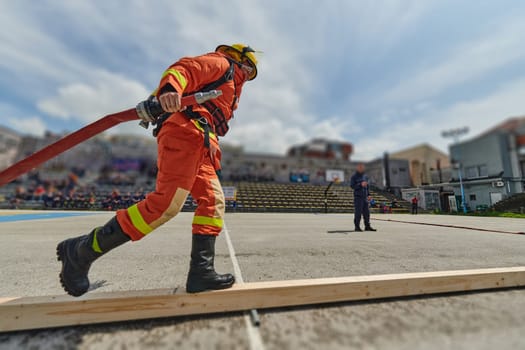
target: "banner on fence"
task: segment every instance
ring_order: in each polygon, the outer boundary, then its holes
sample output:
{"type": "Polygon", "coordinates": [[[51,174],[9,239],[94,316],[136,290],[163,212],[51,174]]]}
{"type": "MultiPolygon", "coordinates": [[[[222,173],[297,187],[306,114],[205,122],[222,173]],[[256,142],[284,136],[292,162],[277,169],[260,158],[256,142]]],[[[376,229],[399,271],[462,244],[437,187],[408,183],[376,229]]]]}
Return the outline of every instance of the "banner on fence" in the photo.
{"type": "Polygon", "coordinates": [[[225,195],[225,200],[236,200],[236,188],[233,186],[227,186],[223,187],[224,197],[225,195]]]}
{"type": "Polygon", "coordinates": [[[335,182],[337,183],[342,182],[345,180],[344,177],[344,170],[336,169],[327,169],[326,172],[326,181],[329,182],[335,182]]]}

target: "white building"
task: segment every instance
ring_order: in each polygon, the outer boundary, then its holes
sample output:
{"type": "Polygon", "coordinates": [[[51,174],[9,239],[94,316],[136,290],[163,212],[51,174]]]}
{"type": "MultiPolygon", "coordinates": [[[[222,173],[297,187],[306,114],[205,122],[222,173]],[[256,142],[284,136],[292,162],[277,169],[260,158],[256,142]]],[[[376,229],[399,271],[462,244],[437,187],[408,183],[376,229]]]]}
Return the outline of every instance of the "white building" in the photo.
{"type": "Polygon", "coordinates": [[[460,196],[460,187],[458,179],[458,165],[462,173],[465,192],[465,201],[468,207],[473,210],[478,206],[490,206],[507,197],[524,191],[525,155],[525,117],[511,118],[490,130],[472,139],[450,146],[451,162],[456,165],[452,173],[453,178],[449,184],[453,189],[456,196],[460,196]]]}

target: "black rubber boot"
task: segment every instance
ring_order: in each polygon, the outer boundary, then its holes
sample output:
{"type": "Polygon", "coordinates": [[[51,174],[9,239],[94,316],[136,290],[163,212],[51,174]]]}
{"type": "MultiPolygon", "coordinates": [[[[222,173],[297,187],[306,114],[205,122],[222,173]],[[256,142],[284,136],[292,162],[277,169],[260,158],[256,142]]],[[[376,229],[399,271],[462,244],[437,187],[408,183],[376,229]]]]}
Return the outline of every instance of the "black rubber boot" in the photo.
{"type": "Polygon", "coordinates": [[[186,291],[190,293],[195,293],[207,290],[214,290],[231,288],[235,281],[233,274],[218,274],[214,268],[215,244],[216,236],[207,235],[193,234],[190,268],[188,275],[186,287],[186,291]]]}
{"type": "Polygon", "coordinates": [[[363,231],[359,226],[355,226],[355,232],[363,232],[363,231]]]}
{"type": "Polygon", "coordinates": [[[114,248],[130,240],[130,239],[122,230],[115,217],[114,217],[103,226],[94,229],[90,234],[74,238],[68,239],[59,243],[57,247],[57,254],[58,260],[62,262],[62,269],[59,276],[61,284],[66,292],[71,295],[77,297],[82,295],[88,291],[90,283],[88,277],[89,269],[93,261],[114,248]]]}
{"type": "Polygon", "coordinates": [[[369,225],[368,224],[365,228],[365,231],[377,231],[377,230],[373,228],[369,225]]]}

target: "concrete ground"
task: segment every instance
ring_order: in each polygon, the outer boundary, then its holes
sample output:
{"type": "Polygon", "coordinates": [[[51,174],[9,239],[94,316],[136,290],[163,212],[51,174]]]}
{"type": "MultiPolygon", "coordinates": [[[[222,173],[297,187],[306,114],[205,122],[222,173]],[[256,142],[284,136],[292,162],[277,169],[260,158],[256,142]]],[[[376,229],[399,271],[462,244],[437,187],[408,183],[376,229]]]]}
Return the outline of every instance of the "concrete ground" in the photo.
{"type": "MultiPolygon", "coordinates": [[[[525,349],[525,288],[502,291],[458,294],[443,296],[345,303],[324,306],[260,310],[261,324],[259,328],[251,327],[243,314],[200,316],[0,334],[0,349],[30,348],[35,349],[137,349],[160,348],[245,349],[254,348],[279,349],[494,349],[525,349]]],[[[379,232],[354,233],[351,215],[279,214],[227,214],[226,225],[245,281],[277,280],[408,272],[515,266],[525,266],[525,235],[519,235],[388,221],[384,219],[465,226],[488,230],[517,232],[524,231],[525,221],[520,219],[458,217],[422,215],[376,215],[372,223],[379,232]]],[[[55,245],[62,239],[87,232],[95,225],[101,224],[111,217],[112,213],[85,213],[79,216],[61,217],[61,213],[47,217],[16,212],[0,212],[0,296],[19,296],[63,294],[57,277],[60,267],[55,256],[55,245]]],[[[127,244],[101,258],[93,265],[90,275],[96,291],[135,290],[184,286],[189,259],[191,214],[183,213],[141,241],[127,244]]],[[[216,267],[219,272],[234,270],[224,235],[218,240],[216,267]]]]}

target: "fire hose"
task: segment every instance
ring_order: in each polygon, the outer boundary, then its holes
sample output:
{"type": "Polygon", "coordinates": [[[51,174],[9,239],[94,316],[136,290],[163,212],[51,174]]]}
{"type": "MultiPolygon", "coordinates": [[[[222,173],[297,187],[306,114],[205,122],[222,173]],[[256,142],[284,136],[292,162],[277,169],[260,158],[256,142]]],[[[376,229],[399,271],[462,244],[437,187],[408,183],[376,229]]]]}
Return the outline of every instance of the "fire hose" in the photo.
{"type": "MultiPolygon", "coordinates": [[[[0,172],[0,187],[10,182],[34,168],[64,152],[92,137],[121,123],[141,119],[155,120],[160,116],[165,113],[160,104],[154,97],[141,102],[134,108],[105,116],[98,120],[68,135],[21,160],[0,172]]],[[[209,100],[214,99],[222,95],[222,91],[218,90],[212,90],[208,92],[199,92],[192,95],[182,97],[181,106],[184,107],[203,103],[209,100]]],[[[147,128],[149,123],[141,121],[140,125],[147,128]]]]}

